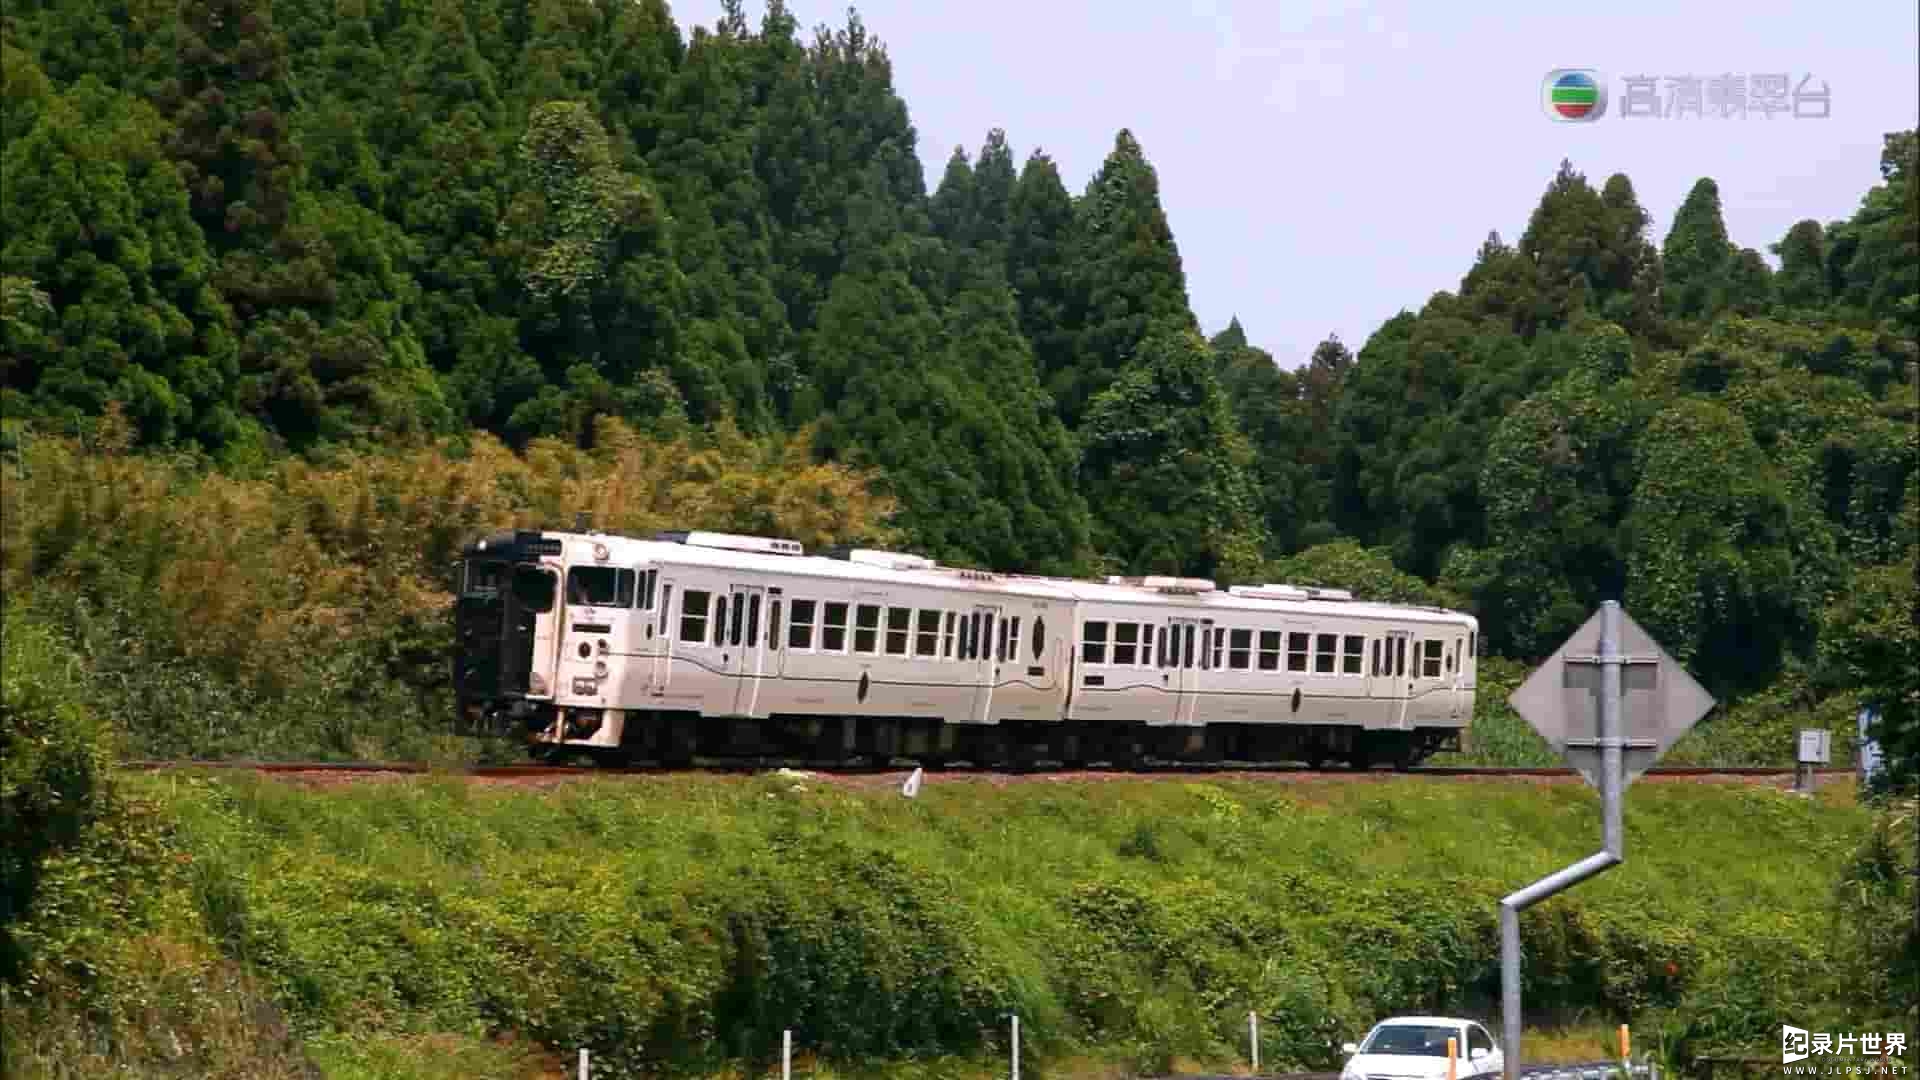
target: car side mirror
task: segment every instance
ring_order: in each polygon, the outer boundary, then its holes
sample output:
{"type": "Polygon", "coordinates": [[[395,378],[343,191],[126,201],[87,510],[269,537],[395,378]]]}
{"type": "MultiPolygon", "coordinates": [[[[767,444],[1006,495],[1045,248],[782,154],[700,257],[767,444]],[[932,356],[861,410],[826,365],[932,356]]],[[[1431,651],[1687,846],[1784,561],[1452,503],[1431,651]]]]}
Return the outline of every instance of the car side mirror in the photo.
{"type": "Polygon", "coordinates": [[[1353,1042],[1348,1042],[1342,1045],[1342,1052],[1350,1055],[1358,1052],[1358,1044],[1353,1042]]]}

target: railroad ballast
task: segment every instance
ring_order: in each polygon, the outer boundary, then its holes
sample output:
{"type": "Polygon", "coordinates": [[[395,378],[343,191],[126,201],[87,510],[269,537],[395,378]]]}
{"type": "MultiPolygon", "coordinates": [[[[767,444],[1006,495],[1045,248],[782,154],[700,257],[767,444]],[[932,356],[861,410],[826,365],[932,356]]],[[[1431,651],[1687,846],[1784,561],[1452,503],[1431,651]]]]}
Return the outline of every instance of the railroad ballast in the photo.
{"type": "Polygon", "coordinates": [[[600,532],[500,532],[469,544],[459,570],[453,674],[462,730],[524,738],[534,756],[682,762],[707,757],[788,755],[823,761],[906,758],[938,763],[1204,761],[1390,763],[1403,768],[1457,742],[1473,712],[1478,626],[1473,616],[1443,609],[1359,601],[1345,591],[1272,584],[1219,589],[1212,580],[1155,576],[1094,581],[1006,574],[943,566],[923,556],[861,548],[810,555],[792,540],[695,531],[665,532],[648,540],[600,532]]]}

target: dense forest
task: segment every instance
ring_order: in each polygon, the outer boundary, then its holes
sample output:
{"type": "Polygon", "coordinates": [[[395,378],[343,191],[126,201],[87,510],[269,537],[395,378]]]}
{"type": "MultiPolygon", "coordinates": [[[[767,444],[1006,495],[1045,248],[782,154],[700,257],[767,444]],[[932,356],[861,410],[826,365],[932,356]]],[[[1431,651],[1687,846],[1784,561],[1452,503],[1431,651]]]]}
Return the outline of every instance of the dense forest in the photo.
{"type": "MultiPolygon", "coordinates": [[[[5,13],[0,221],[5,437],[19,507],[41,506],[28,460],[58,443],[84,458],[128,452],[185,486],[356,466],[488,439],[522,454],[603,453],[603,443],[737,445],[747,457],[855,477],[885,510],[843,525],[954,562],[1041,572],[1175,571],[1233,580],[1320,580],[1477,611],[1493,653],[1527,662],[1548,651],[1603,598],[1616,597],[1723,697],[1769,692],[1801,705],[1839,693],[1883,704],[1893,742],[1911,738],[1920,279],[1914,132],[1893,133],[1851,219],[1799,222],[1761,253],[1728,237],[1714,180],[1698,181],[1658,243],[1626,175],[1597,184],[1563,161],[1516,244],[1491,233],[1456,288],[1391,317],[1356,353],[1332,337],[1297,365],[1254,348],[1238,321],[1209,341],[1200,334],[1147,152],[1126,130],[1078,195],[1042,151],[1018,161],[1003,131],[953,155],[930,193],[884,48],[856,16],[806,37],[777,0],[754,27],[738,2],[713,26],[681,31],[663,0],[195,0],[22,0],[5,13]]],[[[9,529],[9,589],[64,575],[97,605],[114,574],[78,555],[118,511],[81,507],[9,529]]],[[[745,511],[746,524],[792,527],[793,513],[745,511]]]]}

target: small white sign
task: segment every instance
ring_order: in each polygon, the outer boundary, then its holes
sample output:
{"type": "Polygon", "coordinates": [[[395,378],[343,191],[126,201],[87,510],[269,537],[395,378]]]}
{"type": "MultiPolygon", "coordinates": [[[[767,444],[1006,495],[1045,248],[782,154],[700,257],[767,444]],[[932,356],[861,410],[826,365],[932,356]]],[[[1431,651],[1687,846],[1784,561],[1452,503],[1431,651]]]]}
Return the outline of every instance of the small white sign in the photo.
{"type": "Polygon", "coordinates": [[[1826,764],[1830,762],[1830,731],[1822,729],[1800,729],[1797,760],[1802,764],[1826,764]]]}

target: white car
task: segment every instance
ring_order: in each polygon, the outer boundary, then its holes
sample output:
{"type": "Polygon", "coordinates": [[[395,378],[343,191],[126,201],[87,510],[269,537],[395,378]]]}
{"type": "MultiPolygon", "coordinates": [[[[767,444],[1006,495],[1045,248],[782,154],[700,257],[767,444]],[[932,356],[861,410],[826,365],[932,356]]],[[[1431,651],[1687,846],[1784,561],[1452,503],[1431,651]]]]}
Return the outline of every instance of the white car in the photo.
{"type": "Polygon", "coordinates": [[[1341,1080],[1444,1080],[1447,1070],[1447,1041],[1454,1038],[1456,1051],[1455,1070],[1456,1077],[1497,1076],[1503,1072],[1503,1054],[1484,1026],[1467,1019],[1423,1016],[1401,1016],[1379,1021],[1359,1044],[1347,1043],[1342,1049],[1352,1056],[1341,1073],[1341,1080]]]}

